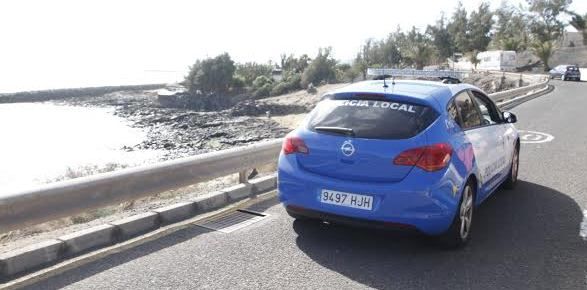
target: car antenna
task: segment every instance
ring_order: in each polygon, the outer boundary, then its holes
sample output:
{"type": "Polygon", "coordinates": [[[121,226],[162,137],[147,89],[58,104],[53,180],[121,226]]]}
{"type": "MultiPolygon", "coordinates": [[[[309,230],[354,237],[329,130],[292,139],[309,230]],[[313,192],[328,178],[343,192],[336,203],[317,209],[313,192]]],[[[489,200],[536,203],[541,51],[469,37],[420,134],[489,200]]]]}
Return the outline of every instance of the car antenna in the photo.
{"type": "MultiPolygon", "coordinates": [[[[389,87],[386,82],[386,77],[388,77],[388,75],[385,74],[385,68],[386,70],[385,65],[383,69],[384,72],[382,76],[383,80],[383,86],[384,88],[388,88],[389,87]]],[[[392,82],[392,83],[390,84],[395,85],[395,80],[394,76],[390,74],[389,77],[390,77],[392,82]]]]}
{"type": "MultiPolygon", "coordinates": [[[[386,83],[386,76],[384,72],[383,77],[383,86],[384,88],[388,88],[388,85],[386,83]]],[[[383,70],[385,73],[385,67],[384,65],[383,70]]]]}

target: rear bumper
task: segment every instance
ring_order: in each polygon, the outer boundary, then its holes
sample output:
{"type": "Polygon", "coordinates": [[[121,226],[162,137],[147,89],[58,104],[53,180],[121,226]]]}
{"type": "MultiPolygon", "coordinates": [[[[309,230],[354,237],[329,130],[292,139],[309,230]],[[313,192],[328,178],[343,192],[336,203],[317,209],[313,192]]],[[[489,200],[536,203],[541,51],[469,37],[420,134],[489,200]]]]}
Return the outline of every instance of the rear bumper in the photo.
{"type": "Polygon", "coordinates": [[[565,78],[570,79],[576,79],[580,80],[581,79],[581,75],[579,74],[565,74],[565,78]]]}
{"type": "Polygon", "coordinates": [[[449,168],[445,172],[420,174],[412,172],[399,183],[368,183],[336,179],[314,174],[298,168],[296,161],[289,157],[281,156],[279,164],[278,177],[278,193],[280,200],[287,209],[300,215],[329,220],[336,220],[348,224],[362,225],[378,228],[388,228],[395,225],[407,228],[414,228],[426,234],[433,235],[445,232],[449,227],[455,216],[460,198],[461,186],[455,181],[463,179],[457,177],[455,172],[449,168]],[[352,193],[369,195],[373,197],[373,210],[366,210],[327,204],[320,202],[320,196],[323,189],[352,193]]]}
{"type": "Polygon", "coordinates": [[[370,220],[351,217],[338,215],[330,213],[307,209],[300,207],[291,205],[286,207],[286,211],[291,215],[304,217],[342,224],[356,227],[377,229],[380,230],[402,231],[413,232],[420,232],[417,228],[411,225],[389,222],[370,220]]]}

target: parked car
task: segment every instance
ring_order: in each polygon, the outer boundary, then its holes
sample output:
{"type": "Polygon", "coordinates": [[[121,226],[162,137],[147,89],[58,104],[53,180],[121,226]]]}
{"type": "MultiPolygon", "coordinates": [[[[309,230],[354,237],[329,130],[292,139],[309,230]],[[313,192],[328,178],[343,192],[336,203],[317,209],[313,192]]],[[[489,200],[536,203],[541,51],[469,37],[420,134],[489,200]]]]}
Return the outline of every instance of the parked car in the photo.
{"type": "Polygon", "coordinates": [[[377,80],[357,83],[327,94],[309,115],[302,125],[286,136],[278,163],[278,190],[280,199],[289,214],[296,219],[313,219],[380,228],[408,228],[441,238],[446,244],[456,247],[466,244],[470,239],[474,209],[502,185],[510,189],[516,184],[518,173],[519,137],[515,126],[516,116],[508,112],[502,113],[488,96],[479,88],[466,84],[448,84],[426,81],[388,81],[377,80]]]}
{"type": "Polygon", "coordinates": [[[579,67],[576,65],[559,65],[549,71],[550,76],[552,79],[557,78],[559,78],[564,81],[569,80],[581,81],[581,75],[579,67]]]}

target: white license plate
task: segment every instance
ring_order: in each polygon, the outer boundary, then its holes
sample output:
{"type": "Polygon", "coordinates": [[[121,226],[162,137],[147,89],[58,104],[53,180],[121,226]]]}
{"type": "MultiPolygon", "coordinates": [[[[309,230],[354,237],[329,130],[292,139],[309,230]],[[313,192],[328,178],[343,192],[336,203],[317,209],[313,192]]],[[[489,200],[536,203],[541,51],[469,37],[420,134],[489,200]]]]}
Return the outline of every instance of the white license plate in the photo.
{"type": "Polygon", "coordinates": [[[324,189],[321,193],[320,200],[322,203],[331,204],[348,207],[366,210],[372,210],[373,204],[373,197],[371,196],[350,193],[328,190],[324,189]]]}

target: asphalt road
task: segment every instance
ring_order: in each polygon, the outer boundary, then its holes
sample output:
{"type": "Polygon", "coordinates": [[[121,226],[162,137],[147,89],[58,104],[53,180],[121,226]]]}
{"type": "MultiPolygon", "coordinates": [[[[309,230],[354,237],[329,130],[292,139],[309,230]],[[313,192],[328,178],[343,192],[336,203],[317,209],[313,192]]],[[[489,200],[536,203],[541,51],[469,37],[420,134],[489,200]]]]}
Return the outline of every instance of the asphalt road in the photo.
{"type": "Polygon", "coordinates": [[[544,132],[555,136],[550,143],[523,143],[521,152],[520,183],[515,191],[499,191],[476,210],[472,243],[460,251],[444,251],[422,236],[380,232],[323,224],[294,222],[274,199],[259,205],[254,209],[267,212],[270,216],[257,223],[231,233],[214,232],[195,226],[108,258],[81,267],[37,284],[33,288],[105,289],[200,288],[227,289],[245,288],[348,289],[366,288],[409,289],[587,289],[587,243],[579,235],[583,216],[582,209],[587,208],[587,127],[585,120],[587,113],[587,83],[554,82],[556,87],[554,92],[523,104],[511,110],[518,115],[518,129],[544,132]]]}

